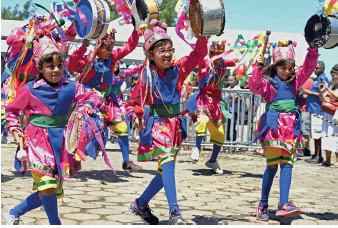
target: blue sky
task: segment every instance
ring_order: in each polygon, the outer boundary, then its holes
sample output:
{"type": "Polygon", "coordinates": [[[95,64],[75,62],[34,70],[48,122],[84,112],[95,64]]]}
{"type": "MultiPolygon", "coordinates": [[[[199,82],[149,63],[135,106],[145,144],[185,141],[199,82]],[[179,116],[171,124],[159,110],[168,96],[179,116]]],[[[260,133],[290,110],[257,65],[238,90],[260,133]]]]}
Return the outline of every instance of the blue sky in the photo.
{"type": "MultiPolygon", "coordinates": [[[[237,0],[223,0],[226,14],[226,22],[225,27],[226,29],[247,30],[258,30],[264,32],[268,29],[272,31],[280,32],[299,33],[304,34],[304,28],[308,19],[315,13],[318,0],[237,0]]],[[[320,55],[319,59],[324,61],[326,66],[325,73],[328,75],[334,64],[338,64],[338,49],[337,47],[333,49],[328,49],[320,48],[319,51],[320,55]]],[[[22,5],[26,0],[1,0],[1,7],[14,6],[17,4],[22,5]]],[[[45,6],[48,10],[50,7],[50,0],[33,0],[33,3],[38,3],[45,6]]],[[[35,12],[43,14],[45,13],[43,10],[39,9],[35,12]]],[[[62,0],[55,0],[58,2],[62,2],[62,0]]]]}

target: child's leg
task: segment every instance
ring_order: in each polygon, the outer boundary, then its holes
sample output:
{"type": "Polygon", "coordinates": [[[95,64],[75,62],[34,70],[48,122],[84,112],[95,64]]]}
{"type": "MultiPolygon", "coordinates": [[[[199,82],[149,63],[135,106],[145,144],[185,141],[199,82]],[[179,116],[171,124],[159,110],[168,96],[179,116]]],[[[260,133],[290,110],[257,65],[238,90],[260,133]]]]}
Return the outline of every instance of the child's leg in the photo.
{"type": "Polygon", "coordinates": [[[42,202],[39,197],[37,191],[29,196],[22,202],[9,211],[10,214],[15,216],[15,218],[18,218],[28,212],[42,206],[42,202]]]}
{"type": "Polygon", "coordinates": [[[272,186],[273,180],[277,171],[278,167],[278,165],[270,165],[272,166],[267,166],[263,176],[262,186],[261,199],[260,201],[263,205],[268,206],[268,200],[270,191],[272,186]]]}
{"type": "Polygon", "coordinates": [[[123,160],[123,164],[127,164],[127,163],[129,160],[129,143],[128,136],[118,136],[118,142],[120,146],[122,152],[123,160]]]}
{"type": "Polygon", "coordinates": [[[146,189],[141,196],[137,199],[137,203],[139,207],[146,207],[151,199],[161,190],[163,186],[162,176],[159,172],[152,180],[146,189]]]}
{"type": "Polygon", "coordinates": [[[197,118],[198,123],[196,129],[196,146],[200,151],[202,141],[205,136],[206,136],[207,124],[209,121],[209,117],[205,115],[200,114],[197,118]]]}
{"type": "Polygon", "coordinates": [[[224,124],[218,125],[216,125],[212,124],[209,120],[209,122],[207,125],[208,128],[210,133],[210,142],[214,144],[213,147],[213,151],[210,159],[209,160],[210,163],[212,163],[216,162],[217,158],[224,141],[225,137],[225,129],[224,124]]]}
{"type": "Polygon", "coordinates": [[[179,210],[179,207],[177,203],[176,187],[175,180],[175,162],[176,161],[172,160],[163,164],[162,165],[162,178],[163,184],[168,202],[169,204],[169,213],[173,211],[175,209],[179,210]]]}
{"type": "Polygon", "coordinates": [[[287,163],[287,164],[284,163],[280,165],[281,170],[280,175],[280,204],[287,202],[288,202],[289,192],[291,184],[292,172],[292,165],[287,163]]]}
{"type": "Polygon", "coordinates": [[[222,147],[215,144],[213,145],[213,149],[211,157],[209,160],[210,163],[212,163],[216,162],[217,158],[221,148],[222,147]]]}
{"type": "Polygon", "coordinates": [[[57,201],[56,190],[55,188],[51,188],[49,189],[43,190],[41,196],[42,202],[42,206],[43,204],[46,213],[49,220],[50,225],[61,225],[61,222],[58,216],[58,208],[57,201]]]}
{"type": "Polygon", "coordinates": [[[326,154],[326,159],[325,163],[329,165],[331,164],[331,151],[327,150],[325,150],[326,154]]]}
{"type": "Polygon", "coordinates": [[[269,147],[264,149],[264,152],[266,156],[267,166],[263,176],[262,186],[261,199],[260,201],[263,205],[268,206],[268,201],[269,195],[273,181],[274,178],[278,168],[278,165],[281,161],[282,151],[283,150],[279,148],[269,147]]]}

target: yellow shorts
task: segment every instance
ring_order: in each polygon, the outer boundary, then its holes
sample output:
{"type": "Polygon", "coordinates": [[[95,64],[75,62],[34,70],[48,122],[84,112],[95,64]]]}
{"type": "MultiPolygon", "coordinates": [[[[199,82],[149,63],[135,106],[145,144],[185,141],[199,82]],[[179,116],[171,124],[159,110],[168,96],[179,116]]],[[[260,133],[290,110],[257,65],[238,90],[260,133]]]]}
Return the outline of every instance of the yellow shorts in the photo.
{"type": "Polygon", "coordinates": [[[197,117],[198,124],[196,128],[196,135],[199,136],[205,136],[206,134],[207,129],[209,130],[210,134],[210,142],[219,146],[223,146],[223,144],[225,137],[225,129],[224,124],[218,125],[214,125],[210,120],[208,116],[200,114],[197,117]]]}
{"type": "Polygon", "coordinates": [[[33,186],[32,190],[36,190],[41,191],[51,188],[56,188],[57,191],[56,192],[57,199],[59,199],[63,197],[64,196],[63,185],[63,178],[61,181],[61,186],[60,191],[58,191],[59,181],[59,179],[53,178],[51,177],[38,172],[32,171],[30,171],[34,180],[33,186]]]}
{"type": "Polygon", "coordinates": [[[176,156],[171,154],[170,155],[158,156],[158,168],[157,172],[161,174],[162,176],[162,165],[170,161],[175,161],[176,163],[176,156]]]}
{"type": "Polygon", "coordinates": [[[281,148],[269,147],[264,149],[265,154],[267,163],[267,165],[273,165],[281,163],[287,163],[292,165],[293,168],[294,158],[296,150],[293,150],[291,154],[288,154],[284,152],[283,151],[281,148]]]}
{"type": "Polygon", "coordinates": [[[124,121],[122,122],[121,122],[115,125],[112,125],[111,127],[114,132],[115,135],[120,136],[128,136],[128,128],[125,121],[124,121]]]}

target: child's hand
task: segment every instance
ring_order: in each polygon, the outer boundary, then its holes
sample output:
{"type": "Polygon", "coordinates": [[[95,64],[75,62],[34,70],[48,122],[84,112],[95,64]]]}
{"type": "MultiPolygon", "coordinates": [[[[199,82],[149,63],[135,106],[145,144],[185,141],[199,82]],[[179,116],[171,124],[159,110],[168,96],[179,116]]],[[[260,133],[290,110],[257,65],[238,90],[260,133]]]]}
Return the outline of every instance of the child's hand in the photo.
{"type": "Polygon", "coordinates": [[[83,46],[88,47],[89,45],[89,40],[87,39],[83,39],[83,46]]]}
{"type": "Polygon", "coordinates": [[[258,65],[264,65],[265,63],[265,58],[263,54],[260,54],[257,60],[258,65]]]}
{"type": "Polygon", "coordinates": [[[144,122],[143,118],[141,123],[139,123],[139,118],[135,118],[134,124],[136,128],[140,131],[142,131],[144,123],[144,122]]]}
{"type": "Polygon", "coordinates": [[[20,143],[20,137],[24,138],[24,134],[22,132],[16,131],[14,129],[13,133],[13,137],[15,142],[18,144],[20,143]]]}
{"type": "Polygon", "coordinates": [[[329,88],[328,83],[327,82],[323,82],[325,83],[324,87],[327,91],[329,88]]]}
{"type": "Polygon", "coordinates": [[[90,104],[85,104],[85,110],[88,114],[89,115],[91,116],[95,111],[94,108],[93,110],[90,104]]]}

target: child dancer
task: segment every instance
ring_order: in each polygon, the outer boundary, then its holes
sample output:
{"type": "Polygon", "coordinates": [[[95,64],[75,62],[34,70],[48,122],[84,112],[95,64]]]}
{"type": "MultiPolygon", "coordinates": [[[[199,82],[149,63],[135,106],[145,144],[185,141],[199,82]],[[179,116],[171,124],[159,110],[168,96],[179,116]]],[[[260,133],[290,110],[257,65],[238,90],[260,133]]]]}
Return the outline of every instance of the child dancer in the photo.
{"type": "MultiPolygon", "coordinates": [[[[7,56],[6,63],[6,67],[4,71],[1,76],[1,97],[2,113],[4,113],[5,106],[7,103],[7,99],[10,88],[11,77],[14,73],[18,75],[18,82],[20,83],[25,80],[27,82],[37,75],[36,64],[33,58],[33,49],[24,46],[30,46],[34,40],[38,41],[40,35],[41,35],[46,31],[51,32],[52,35],[57,42],[61,42],[61,37],[58,33],[56,29],[47,29],[52,26],[50,22],[48,24],[48,20],[47,16],[35,14],[30,20],[29,24],[21,28],[19,27],[12,30],[11,34],[7,37],[6,42],[10,49],[7,56]],[[33,30],[34,26],[37,30],[30,34],[30,31],[33,30]],[[25,53],[25,47],[28,50],[25,53]]],[[[62,42],[73,41],[76,35],[73,22],[64,34],[68,39],[62,42]]],[[[30,117],[22,115],[23,121],[27,123],[30,117]]],[[[4,116],[2,115],[2,121],[1,128],[2,130],[5,126],[4,116]]]]}
{"type": "MultiPolygon", "coordinates": [[[[288,200],[291,182],[294,159],[296,149],[303,149],[303,143],[300,131],[300,114],[295,107],[295,100],[297,95],[297,91],[311,75],[316,67],[318,55],[318,49],[312,47],[308,48],[308,52],[302,69],[294,74],[295,61],[294,42],[290,41],[283,43],[281,42],[273,48],[273,64],[263,72],[263,69],[259,69],[257,65],[253,63],[253,73],[249,80],[249,87],[252,92],[258,94],[263,97],[267,104],[265,113],[261,116],[258,128],[259,133],[255,140],[260,139],[261,144],[266,156],[267,162],[267,166],[263,176],[261,199],[256,209],[257,215],[257,219],[261,221],[269,221],[268,198],[274,177],[280,163],[280,200],[276,216],[284,218],[297,216],[301,213],[301,209],[288,200]]],[[[262,54],[257,61],[258,64],[265,64],[265,59],[262,54]]]]}
{"type": "Polygon", "coordinates": [[[83,45],[70,56],[67,62],[67,66],[70,70],[81,73],[81,77],[80,82],[86,86],[97,90],[104,93],[105,100],[104,105],[100,108],[101,112],[105,115],[104,119],[108,127],[112,127],[114,134],[118,136],[118,141],[122,151],[123,161],[122,168],[125,170],[140,171],[142,167],[133,163],[129,158],[129,151],[128,130],[126,122],[125,123],[124,113],[121,109],[120,104],[122,101],[121,97],[122,97],[120,86],[122,84],[122,80],[114,74],[115,63],[119,60],[123,58],[134,50],[138,44],[139,36],[138,32],[134,30],[126,45],[113,51],[115,43],[115,36],[116,30],[111,30],[103,38],[97,41],[97,46],[90,59],[85,54],[89,45],[89,41],[86,39],[83,40],[83,45]],[[118,98],[115,94],[121,94],[118,98]]]}
{"type": "Polygon", "coordinates": [[[8,124],[7,129],[13,134],[15,142],[19,143],[19,137],[24,138],[24,149],[28,155],[25,161],[20,162],[15,158],[15,168],[23,175],[26,171],[30,171],[34,180],[33,189],[38,191],[31,195],[22,202],[4,214],[7,225],[17,225],[19,222],[19,217],[28,212],[43,205],[51,225],[56,225],[61,224],[58,214],[57,199],[64,197],[63,186],[63,178],[73,177],[77,171],[81,169],[81,163],[75,160],[75,156],[68,154],[65,148],[65,134],[69,111],[72,104],[81,100],[81,103],[85,101],[85,108],[88,114],[92,114],[91,107],[98,107],[102,105],[101,100],[102,97],[95,92],[84,88],[84,86],[75,82],[66,80],[62,77],[63,73],[63,57],[60,52],[60,47],[49,37],[45,36],[37,42],[35,40],[33,50],[39,76],[35,81],[31,81],[26,84],[17,91],[14,101],[6,105],[6,117],[8,124]],[[30,123],[26,127],[24,131],[20,128],[19,121],[19,114],[24,108],[31,117],[30,123]]]}
{"type": "MultiPolygon", "coordinates": [[[[193,119],[197,119],[198,123],[196,130],[196,145],[192,150],[191,159],[197,161],[199,160],[200,149],[202,141],[206,134],[207,128],[209,129],[210,135],[210,142],[214,144],[211,157],[205,164],[207,167],[212,168],[213,172],[220,174],[224,173],[223,172],[216,160],[224,141],[225,136],[224,123],[226,122],[226,118],[231,118],[226,108],[226,104],[221,97],[221,93],[223,86],[223,82],[227,66],[234,66],[238,59],[228,60],[219,58],[207,65],[208,60],[204,59],[198,66],[199,82],[198,86],[200,90],[188,99],[187,108],[193,119]],[[208,70],[203,73],[202,70],[206,68],[208,70]]],[[[225,51],[226,41],[219,42],[213,41],[209,48],[209,58],[221,54],[225,51]]]]}
{"type": "Polygon", "coordinates": [[[144,51],[148,59],[146,67],[143,71],[128,102],[126,102],[127,113],[131,113],[135,105],[147,106],[141,123],[134,113],[133,116],[135,125],[140,131],[140,143],[138,151],[138,161],[148,161],[158,158],[158,172],[142,195],[131,204],[129,208],[134,215],[139,215],[147,224],[159,224],[158,218],[150,212],[148,202],[164,187],[169,206],[169,224],[186,224],[183,219],[177,202],[175,180],[175,161],[182,141],[186,136],[186,120],[180,114],[180,92],[183,83],[190,73],[205,56],[207,53],[207,42],[206,37],[200,37],[197,41],[195,50],[192,51],[188,57],[183,57],[178,61],[173,63],[172,60],[175,49],[173,47],[172,41],[165,29],[167,25],[153,19],[150,24],[154,26],[153,31],[147,29],[145,32],[145,38],[144,51]]]}

